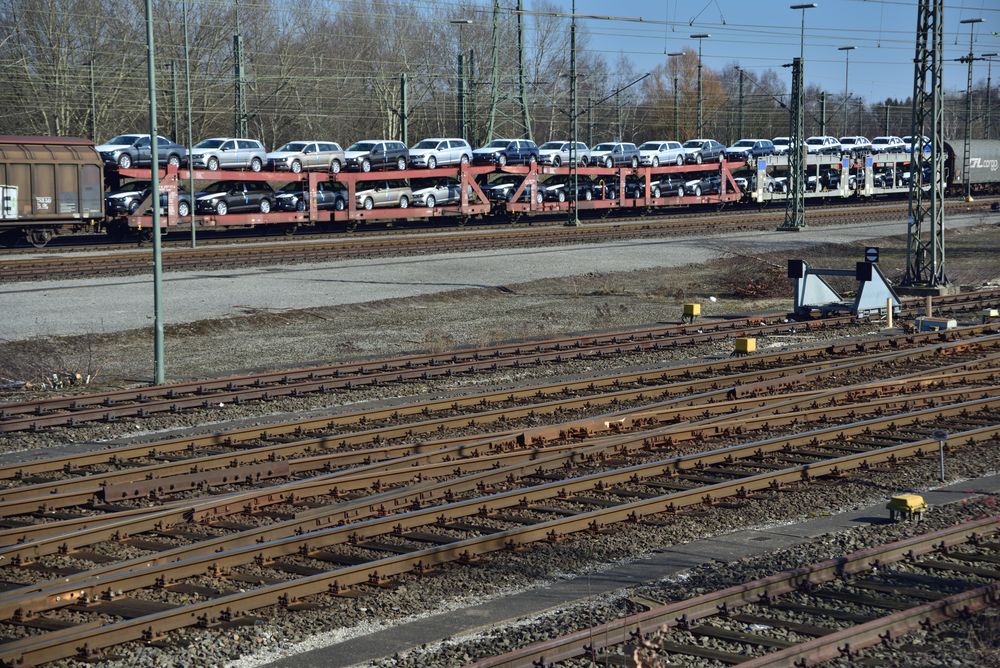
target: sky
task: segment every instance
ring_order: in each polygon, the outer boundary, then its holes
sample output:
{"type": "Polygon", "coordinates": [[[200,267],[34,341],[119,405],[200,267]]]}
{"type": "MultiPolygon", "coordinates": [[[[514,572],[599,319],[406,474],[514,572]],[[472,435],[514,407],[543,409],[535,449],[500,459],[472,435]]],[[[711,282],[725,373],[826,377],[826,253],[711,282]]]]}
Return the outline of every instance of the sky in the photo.
{"type": "MultiPolygon", "coordinates": [[[[788,8],[793,2],[769,0],[576,0],[576,13],[644,19],[643,23],[619,20],[585,20],[591,36],[590,49],[602,52],[613,63],[621,52],[631,59],[639,73],[648,71],[665,60],[665,54],[699,46],[690,34],[710,33],[703,45],[703,61],[716,70],[734,62],[751,73],[780,68],[799,53],[801,11],[788,8]]],[[[843,92],[845,80],[845,53],[837,48],[851,45],[848,81],[851,94],[875,102],[890,98],[905,99],[912,95],[917,9],[917,0],[816,0],[817,8],[805,10],[805,81],[832,93],[843,92]]],[[[985,22],[974,25],[974,55],[1000,51],[1000,0],[946,0],[944,11],[945,54],[944,83],[946,91],[966,89],[967,65],[951,61],[969,53],[969,25],[960,25],[961,19],[982,18],[985,22]]],[[[975,62],[974,80],[986,80],[987,62],[975,62]]],[[[994,59],[993,86],[1000,85],[1000,57],[994,59]]],[[[572,0],[555,0],[569,12],[572,0]]]]}

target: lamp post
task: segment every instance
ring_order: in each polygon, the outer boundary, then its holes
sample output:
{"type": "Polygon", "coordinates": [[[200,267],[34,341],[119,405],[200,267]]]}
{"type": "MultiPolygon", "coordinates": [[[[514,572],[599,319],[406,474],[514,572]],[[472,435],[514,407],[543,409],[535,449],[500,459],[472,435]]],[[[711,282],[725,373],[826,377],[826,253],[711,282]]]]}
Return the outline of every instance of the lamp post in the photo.
{"type": "Polygon", "coordinates": [[[457,87],[458,125],[459,135],[463,138],[467,138],[466,115],[465,90],[464,36],[464,26],[472,24],[472,21],[468,19],[453,19],[448,22],[454,25],[459,25],[460,45],[458,57],[458,80],[457,87]]]}
{"type": "Polygon", "coordinates": [[[1000,54],[996,53],[983,53],[980,57],[988,62],[988,70],[986,88],[986,103],[984,135],[984,139],[992,139],[992,129],[991,106],[992,93],[991,86],[991,70],[992,58],[996,57],[1000,54]]]}
{"type": "Polygon", "coordinates": [[[849,89],[848,85],[849,77],[849,52],[858,48],[854,46],[844,46],[837,49],[845,53],[845,81],[843,107],[844,108],[843,119],[842,136],[847,135],[848,119],[848,109],[849,89]]]}
{"type": "Polygon", "coordinates": [[[702,76],[702,50],[703,40],[711,37],[711,35],[706,33],[699,33],[689,36],[693,39],[697,39],[699,44],[698,51],[697,74],[697,137],[703,137],[703,99],[702,76]]]}
{"type": "Polygon", "coordinates": [[[791,103],[792,114],[791,125],[791,138],[789,152],[789,184],[790,196],[786,203],[785,221],[779,230],[801,230],[806,224],[803,195],[804,177],[804,94],[804,32],[805,10],[815,8],[817,3],[790,4],[791,10],[801,10],[800,49],[800,56],[792,62],[793,93],[791,103]]]}
{"type": "MultiPolygon", "coordinates": [[[[674,74],[673,81],[673,110],[674,132],[675,137],[680,142],[679,133],[679,102],[678,77],[674,74]]],[[[669,57],[683,56],[683,52],[671,52],[666,54],[669,57]]]]}
{"type": "Polygon", "coordinates": [[[801,3],[790,5],[790,9],[795,10],[802,10],[801,17],[800,40],[800,62],[804,62],[804,32],[805,10],[818,7],[816,3],[801,3]]]}
{"type": "MultiPolygon", "coordinates": [[[[963,170],[965,186],[965,198],[967,202],[971,202],[971,179],[969,178],[970,164],[971,125],[972,101],[973,61],[975,60],[973,52],[974,30],[976,24],[984,22],[982,18],[961,19],[960,24],[968,24],[970,28],[969,51],[967,57],[968,67],[966,101],[963,161],[963,170]]],[[[914,138],[914,141],[923,141],[918,138],[914,138]]]]}
{"type": "Polygon", "coordinates": [[[153,288],[154,322],[154,384],[158,385],[163,384],[165,376],[162,283],[162,268],[160,206],[158,148],[158,132],[156,98],[155,59],[152,0],[146,0],[145,7],[149,109],[149,123],[151,159],[151,174],[150,189],[152,204],[153,259],[154,263],[153,288]]]}

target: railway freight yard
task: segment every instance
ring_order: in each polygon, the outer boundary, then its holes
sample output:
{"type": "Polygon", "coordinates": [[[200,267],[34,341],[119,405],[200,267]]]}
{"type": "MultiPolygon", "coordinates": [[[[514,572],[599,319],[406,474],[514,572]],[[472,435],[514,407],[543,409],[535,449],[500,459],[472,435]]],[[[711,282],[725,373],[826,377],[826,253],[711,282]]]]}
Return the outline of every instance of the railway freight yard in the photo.
{"type": "Polygon", "coordinates": [[[997,9],[969,10],[934,0],[899,3],[812,3],[748,8],[727,0],[697,6],[624,0],[613,11],[597,0],[478,2],[165,3],[147,0],[122,43],[105,41],[120,19],[94,3],[10,3],[0,14],[11,35],[0,46],[11,97],[0,131],[0,666],[457,667],[1000,666],[1000,143],[990,65],[999,50],[997,9]],[[59,41],[86,22],[81,63],[65,66],[59,41]],[[846,4],[877,34],[837,29],[846,4]],[[357,48],[333,48],[325,32],[357,48]]]}

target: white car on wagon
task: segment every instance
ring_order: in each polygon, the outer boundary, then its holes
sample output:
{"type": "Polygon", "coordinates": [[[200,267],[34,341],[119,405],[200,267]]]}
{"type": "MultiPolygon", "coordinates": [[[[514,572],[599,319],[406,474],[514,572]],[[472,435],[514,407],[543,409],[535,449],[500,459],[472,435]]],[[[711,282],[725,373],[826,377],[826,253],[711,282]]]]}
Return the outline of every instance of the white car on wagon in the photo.
{"type": "Polygon", "coordinates": [[[453,138],[427,138],[410,147],[409,156],[410,165],[414,167],[424,167],[433,169],[439,166],[462,164],[470,164],[472,157],[472,148],[465,139],[453,138]]]}
{"type": "Polygon", "coordinates": [[[663,165],[683,165],[685,156],[683,145],[677,141],[655,140],[646,142],[639,146],[640,156],[639,160],[640,165],[656,167],[663,165]]]}

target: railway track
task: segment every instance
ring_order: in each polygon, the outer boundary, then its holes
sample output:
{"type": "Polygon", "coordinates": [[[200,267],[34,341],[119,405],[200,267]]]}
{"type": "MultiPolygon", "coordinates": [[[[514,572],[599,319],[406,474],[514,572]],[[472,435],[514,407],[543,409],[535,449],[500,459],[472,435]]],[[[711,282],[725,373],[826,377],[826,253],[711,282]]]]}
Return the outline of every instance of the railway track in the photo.
{"type": "MultiPolygon", "coordinates": [[[[167,558],[154,565],[99,568],[88,574],[63,572],[58,577],[0,594],[0,610],[8,631],[24,627],[23,635],[0,646],[0,659],[35,664],[67,657],[84,658],[103,648],[133,640],[155,641],[169,631],[193,625],[207,626],[234,621],[264,607],[278,605],[287,610],[309,604],[315,595],[351,595],[358,588],[386,585],[396,575],[413,572],[429,574],[447,562],[469,563],[496,551],[521,548],[537,541],[551,542],[579,532],[602,531],[620,522],[662,522],[683,508],[732,499],[749,503],[752,495],[830,475],[837,475],[932,452],[938,441],[925,435],[928,429],[948,428],[948,446],[956,450],[994,442],[1000,437],[1000,398],[992,397],[892,415],[636,464],[625,459],[616,469],[605,464],[596,472],[561,466],[551,472],[530,470],[510,483],[510,471],[494,471],[492,485],[476,484],[470,496],[422,508],[270,540],[259,537],[239,548],[226,541],[226,549],[183,558],[167,558]]],[[[314,509],[310,521],[332,510],[325,505],[314,509]]]]}
{"type": "Polygon", "coordinates": [[[702,660],[746,668],[812,665],[835,658],[858,660],[863,649],[942,622],[995,606],[1000,598],[1000,569],[999,518],[990,517],[856,552],[663,606],[645,600],[640,605],[645,611],[469,664],[469,668],[532,668],[554,666],[580,657],[601,665],[653,666],[668,662],[702,660]]]}
{"type": "MultiPolygon", "coordinates": [[[[619,447],[624,440],[612,438],[624,433],[642,434],[628,442],[634,445],[667,429],[674,447],[704,438],[706,433],[737,429],[742,433],[766,431],[787,424],[874,414],[882,411],[931,406],[989,396],[1000,381],[1000,353],[973,346],[965,361],[955,361],[950,347],[935,347],[931,355],[894,353],[892,362],[907,373],[892,378],[891,365],[868,359],[806,371],[799,365],[785,371],[809,378],[810,391],[797,391],[794,383],[780,393],[776,387],[765,396],[726,400],[728,389],[684,395],[676,385],[677,398],[530,430],[485,431],[494,424],[480,414],[471,414],[467,423],[478,423],[484,431],[457,437],[441,431],[442,420],[419,424],[402,439],[391,427],[338,438],[366,446],[356,449],[315,447],[322,439],[306,439],[225,453],[196,456],[165,464],[138,461],[114,452],[102,453],[104,465],[66,470],[64,457],[31,463],[36,476],[25,479],[14,466],[2,471],[9,485],[0,498],[1,543],[15,546],[0,552],[0,564],[88,545],[110,538],[187,523],[211,523],[236,514],[260,517],[295,516],[304,504],[336,506],[344,500],[378,494],[379,503],[338,509],[340,520],[357,519],[362,513],[377,514],[380,508],[400,508],[456,493],[448,484],[399,497],[382,493],[419,481],[434,480],[528,462],[552,455],[555,467],[571,462],[587,439],[605,435],[619,447]],[[861,369],[880,372],[891,379],[826,391],[817,388],[853,376],[861,369]],[[245,475],[253,466],[276,472],[267,487],[260,487],[261,477],[245,475]],[[412,433],[438,434],[433,440],[413,443],[412,433]],[[155,513],[142,510],[152,501],[160,503],[155,513]],[[224,491],[217,497],[205,496],[220,486],[224,491]],[[931,359],[942,358],[951,363],[936,366],[931,359]],[[690,421],[698,425],[695,429],[677,427],[690,421]],[[44,469],[50,477],[36,475],[44,469]]],[[[509,427],[519,426],[495,412],[491,417],[509,427]]],[[[606,402],[617,406],[621,395],[616,391],[606,402]]],[[[599,409],[603,402],[587,399],[590,409],[599,409]]],[[[521,413],[544,414],[527,407],[521,413]]]]}
{"type": "Polygon", "coordinates": [[[1000,336],[987,325],[941,332],[820,346],[797,351],[690,364],[656,373],[626,374],[525,390],[522,395],[485,393],[456,402],[415,403],[381,415],[353,415],[128,446],[71,458],[57,458],[1,469],[0,517],[7,527],[0,534],[0,611],[7,642],[0,645],[0,661],[37,664],[62,658],[99,658],[103,649],[134,641],[169,645],[176,629],[250,623],[271,606],[287,612],[321,605],[325,596],[353,596],[390,584],[396,575],[460,568],[489,554],[610,528],[621,522],[667,523],[674,514],[707,504],[740,506],[775,489],[927,455],[938,446],[932,431],[948,429],[948,448],[959,456],[1000,439],[1000,336]],[[244,478],[249,466],[287,467],[286,475],[244,478]],[[219,485],[210,478],[220,474],[236,476],[219,485]],[[562,421],[537,427],[542,415],[562,421]]]}
{"type": "MultiPolygon", "coordinates": [[[[614,219],[610,221],[594,222],[575,228],[548,224],[538,227],[486,226],[468,230],[423,234],[396,234],[357,238],[275,244],[257,243],[246,245],[222,244],[194,249],[167,249],[163,256],[163,270],[174,271],[210,268],[233,268],[277,264],[436,253],[463,252],[501,248],[530,248],[548,245],[601,242],[685,234],[703,234],[709,230],[720,232],[773,229],[778,219],[774,212],[756,213],[739,211],[711,216],[614,219]]],[[[120,252],[104,254],[41,257],[0,261],[0,282],[36,281],[109,275],[123,275],[152,272],[152,257],[147,253],[120,252]]],[[[822,208],[810,213],[810,225],[844,223],[846,216],[856,216],[859,205],[826,209],[822,208]]],[[[864,208],[866,221],[893,220],[906,210],[904,205],[894,203],[864,208]]]]}
{"type": "MultiPolygon", "coordinates": [[[[0,404],[0,433],[39,429],[56,426],[72,426],[98,420],[107,421],[125,417],[140,417],[225,404],[355,388],[360,386],[402,382],[599,357],[658,350],[744,336],[763,336],[776,333],[798,333],[850,324],[856,321],[848,316],[792,323],[781,313],[754,317],[702,322],[696,325],[662,326],[463,350],[440,354],[422,354],[354,363],[348,363],[133,389],[38,399],[30,401],[0,404]]],[[[953,313],[978,309],[995,303],[1000,291],[983,291],[939,298],[936,303],[939,311],[953,313]]],[[[905,308],[916,308],[917,301],[910,301],[905,308]]]]}

